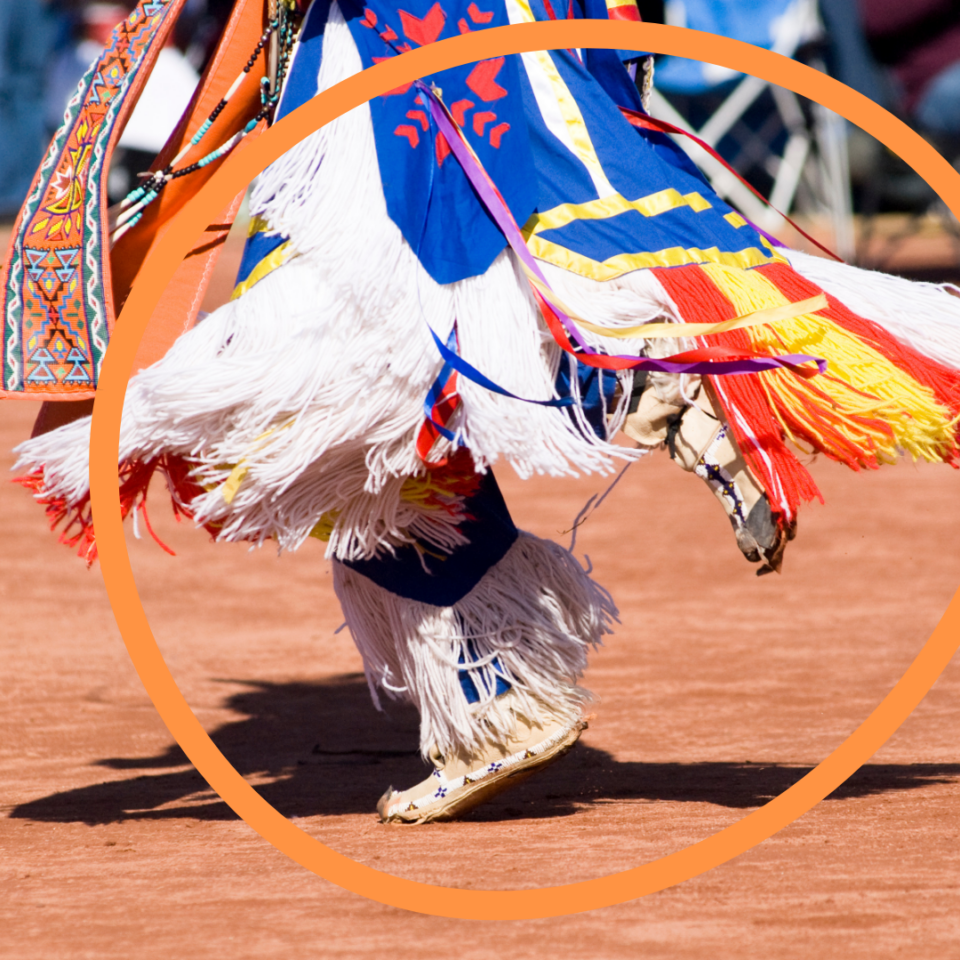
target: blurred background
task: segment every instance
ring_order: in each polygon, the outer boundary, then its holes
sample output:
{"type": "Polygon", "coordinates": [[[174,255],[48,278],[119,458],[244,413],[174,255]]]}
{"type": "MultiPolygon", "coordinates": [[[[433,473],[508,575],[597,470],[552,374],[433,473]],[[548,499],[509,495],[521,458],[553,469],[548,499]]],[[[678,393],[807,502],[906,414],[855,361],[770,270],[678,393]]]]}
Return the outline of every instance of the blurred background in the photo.
{"type": "MultiPolygon", "coordinates": [[[[883,145],[835,115],[784,90],[717,66],[670,57],[657,57],[651,113],[696,132],[775,205],[849,261],[922,279],[960,281],[960,225],[922,179],[883,145]]],[[[960,1],[945,0],[639,0],[643,19],[715,32],[761,45],[826,71],[892,111],[920,133],[954,164],[960,166],[960,1]]],[[[133,3],[80,0],[0,0],[0,223],[13,221],[47,145],[80,78],[133,3]]],[[[112,201],[122,198],[135,184],[178,121],[211,54],[232,6],[232,0],[189,0],[124,133],[107,182],[112,201]]],[[[701,165],[717,191],[755,223],[793,245],[809,245],[733,176],[687,138],[679,143],[701,165]]]]}
{"type": "MultiPolygon", "coordinates": [[[[91,2],[87,0],[0,0],[0,221],[10,221],[16,216],[45,150],[63,118],[65,108],[90,64],[98,58],[114,27],[133,9],[135,2],[91,2]]],[[[147,168],[177,123],[187,105],[230,12],[233,0],[187,0],[185,7],[124,132],[110,174],[108,187],[112,200],[121,199],[136,183],[136,173],[147,168]]]]}
{"type": "MultiPolygon", "coordinates": [[[[960,230],[956,219],[923,180],[885,146],[827,110],[784,90],[718,66],[670,57],[658,57],[650,112],[698,133],[777,208],[790,215],[849,262],[925,280],[960,282],[960,230]]],[[[668,0],[644,3],[644,18],[725,35],[771,49],[827,72],[891,111],[936,147],[955,166],[960,165],[960,3],[953,0],[668,0]]],[[[809,248],[809,244],[703,151],[682,137],[678,142],[706,172],[716,190],[749,219],[793,245],[809,248]]]]}

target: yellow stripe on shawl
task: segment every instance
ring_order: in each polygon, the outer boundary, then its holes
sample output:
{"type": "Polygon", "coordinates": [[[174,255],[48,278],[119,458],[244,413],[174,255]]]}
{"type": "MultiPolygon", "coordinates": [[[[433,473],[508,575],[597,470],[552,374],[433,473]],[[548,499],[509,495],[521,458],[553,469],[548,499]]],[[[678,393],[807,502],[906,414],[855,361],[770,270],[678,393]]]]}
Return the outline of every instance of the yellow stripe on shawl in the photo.
{"type": "Polygon", "coordinates": [[[559,229],[577,220],[589,220],[608,219],[630,211],[635,211],[646,217],[652,217],[687,206],[698,213],[713,207],[698,191],[682,195],[674,188],[668,188],[631,201],[617,193],[599,199],[577,204],[571,203],[562,204],[541,213],[533,213],[522,229],[525,239],[547,230],[559,229]]]}
{"type": "Polygon", "coordinates": [[[242,296],[257,283],[282,265],[296,253],[290,241],[286,241],[257,263],[245,279],[234,288],[230,299],[235,300],[242,296]]]}
{"type": "Polygon", "coordinates": [[[734,227],[738,229],[748,225],[748,221],[739,214],[735,212],[731,212],[724,215],[724,219],[734,227]]]}
{"type": "Polygon", "coordinates": [[[755,247],[749,247],[737,252],[721,252],[716,246],[708,249],[674,247],[658,251],[619,254],[604,261],[597,261],[547,240],[535,234],[528,239],[527,246],[534,257],[590,279],[601,281],[613,279],[634,270],[657,267],[667,267],[714,262],[743,269],[771,263],[771,256],[755,247]]]}
{"type": "MultiPolygon", "coordinates": [[[[593,144],[582,113],[576,101],[562,77],[548,51],[532,51],[521,55],[529,63],[529,59],[536,63],[555,100],[571,143],[573,153],[586,169],[599,196],[607,196],[616,192],[607,177],[593,144]]],[[[527,0],[514,0],[515,7],[523,22],[534,22],[536,18],[527,0]]]]}

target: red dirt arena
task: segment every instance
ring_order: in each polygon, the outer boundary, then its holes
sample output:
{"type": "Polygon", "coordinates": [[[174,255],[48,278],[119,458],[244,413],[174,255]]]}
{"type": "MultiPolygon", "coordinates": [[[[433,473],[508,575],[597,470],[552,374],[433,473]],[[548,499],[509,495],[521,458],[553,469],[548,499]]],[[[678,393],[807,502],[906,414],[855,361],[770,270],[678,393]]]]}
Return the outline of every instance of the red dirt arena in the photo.
{"type": "MultiPolygon", "coordinates": [[[[210,543],[206,535],[174,523],[158,489],[151,520],[178,557],[129,536],[140,593],[166,660],[195,713],[229,760],[277,809],[333,848],[378,870],[431,883],[480,890],[557,885],[605,875],[661,857],[736,821],[789,786],[842,742],[874,708],[916,656],[960,583],[960,474],[945,467],[902,465],[856,475],[823,461],[812,466],[828,504],[807,507],[781,575],[757,579],[736,548],[727,520],[702,485],[659,454],[635,465],[579,534],[577,547],[618,601],[623,625],[592,660],[585,683],[598,697],[590,729],[567,759],[456,823],[408,828],[378,824],[374,805],[388,784],[408,786],[423,777],[413,712],[375,713],[338,608],[320,543],[288,556],[210,543]]],[[[612,958],[960,958],[960,669],[955,660],[905,725],[850,781],[804,817],[755,849],[696,879],[632,903],[560,919],[496,923],[436,919],[371,903],[305,871],[253,833],[207,786],[178,749],[151,704],[122,645],[97,566],[89,571],[47,531],[44,515],[24,490],[1,483],[3,609],[0,762],[0,957],[23,959],[430,957],[589,960],[612,958]]],[[[562,540],[583,503],[609,480],[520,482],[503,469],[498,475],[519,526],[562,540]]],[[[0,407],[0,459],[8,470],[11,446],[28,436],[37,405],[10,401],[0,407]]]]}

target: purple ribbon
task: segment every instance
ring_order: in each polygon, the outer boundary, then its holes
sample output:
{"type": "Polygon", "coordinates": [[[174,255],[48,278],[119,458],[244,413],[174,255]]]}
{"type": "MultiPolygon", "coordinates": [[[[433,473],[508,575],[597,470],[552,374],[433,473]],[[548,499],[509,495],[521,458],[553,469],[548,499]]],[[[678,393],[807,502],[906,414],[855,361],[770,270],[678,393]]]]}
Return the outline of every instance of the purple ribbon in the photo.
{"type": "Polygon", "coordinates": [[[773,357],[762,356],[725,361],[699,361],[677,362],[647,358],[641,359],[635,369],[652,370],[670,373],[688,373],[706,375],[750,374],[764,370],[782,368],[792,369],[803,363],[812,361],[816,363],[820,373],[826,373],[827,361],[821,358],[798,354],[773,357]]]}
{"type": "MultiPolygon", "coordinates": [[[[465,143],[433,90],[420,80],[416,84],[426,95],[432,116],[465,174],[487,210],[503,233],[512,250],[547,290],[551,289],[530,252],[509,210],[496,192],[482,168],[465,143]]],[[[615,359],[630,360],[632,369],[660,371],[670,373],[691,373],[717,375],[748,374],[770,369],[793,368],[805,362],[816,362],[820,373],[826,372],[827,362],[821,358],[800,354],[775,357],[758,357],[727,361],[700,361],[678,362],[612,354],[615,359]]],[[[585,354],[601,355],[586,344],[572,319],[554,304],[550,305],[573,340],[585,354]]],[[[472,375],[464,370],[465,375],[473,379],[472,375]]],[[[434,333],[434,339],[441,343],[434,333]]]]}
{"type": "MultiPolygon", "coordinates": [[[[439,99],[427,85],[418,80],[419,86],[427,95],[432,116],[481,201],[504,235],[514,252],[546,289],[550,287],[528,249],[511,213],[492,187],[488,178],[452,123],[439,99]]],[[[552,305],[558,317],[572,338],[585,352],[594,353],[583,340],[575,324],[562,310],[552,305]]]]}

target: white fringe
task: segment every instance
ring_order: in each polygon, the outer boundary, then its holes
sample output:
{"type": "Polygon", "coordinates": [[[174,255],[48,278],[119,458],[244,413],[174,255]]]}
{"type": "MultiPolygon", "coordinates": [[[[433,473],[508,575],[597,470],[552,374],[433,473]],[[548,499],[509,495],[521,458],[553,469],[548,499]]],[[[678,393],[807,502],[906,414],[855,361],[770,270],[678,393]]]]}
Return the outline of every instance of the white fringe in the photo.
{"type": "MultiPolygon", "coordinates": [[[[413,325],[404,348],[384,353],[377,329],[338,291],[323,283],[303,257],[265,278],[245,296],[222,307],[178,341],[162,360],[130,381],[121,431],[120,459],[150,459],[164,452],[188,456],[196,466],[198,480],[211,489],[192,504],[199,522],[222,522],[221,539],[261,542],[274,537],[283,549],[299,547],[323,514],[338,512],[329,545],[330,553],[347,558],[371,557],[384,545],[407,543],[418,537],[444,547],[463,541],[455,526],[458,519],[441,511],[428,512],[399,498],[404,479],[421,469],[412,441],[422,419],[422,399],[436,372],[421,325],[413,325]],[[226,503],[222,485],[237,464],[247,471],[232,502],[226,503]]],[[[20,445],[18,470],[45,468],[45,494],[63,495],[71,505],[86,494],[89,418],[20,445]]]]}
{"type": "MultiPolygon", "coordinates": [[[[208,491],[193,503],[199,521],[219,523],[221,540],[276,541],[284,550],[299,547],[323,514],[334,522],[327,555],[345,559],[368,558],[414,539],[448,547],[460,542],[455,517],[413,506],[399,498],[404,479],[424,472],[414,448],[425,396],[442,365],[428,328],[446,340],[456,320],[463,358],[520,398],[551,399],[561,353],[546,329],[512,252],[505,250],[484,275],[440,286],[427,275],[386,211],[368,105],[362,105],[306,139],[263,173],[252,195],[251,209],[291,239],[298,255],[181,337],[162,360],[130,380],[119,445],[121,460],[175,453],[190,458],[208,491]],[[243,478],[228,504],[223,485],[237,469],[243,478]]],[[[626,412],[632,377],[622,374],[620,404],[603,439],[595,436],[580,412],[537,406],[494,394],[460,377],[462,406],[453,425],[481,472],[503,456],[521,476],[611,472],[614,460],[632,460],[639,454],[609,442],[626,412]]],[[[544,264],[549,281],[572,309],[601,326],[625,326],[649,320],[683,319],[653,273],[640,270],[601,284],[544,264]]],[[[71,506],[86,493],[88,422],[82,421],[21,445],[18,469],[45,468],[48,494],[62,495],[71,506]]],[[[332,5],[318,84],[324,89],[361,69],[360,57],[337,5],[332,5]]],[[[592,344],[609,352],[664,354],[684,348],[676,341],[617,340],[586,334],[592,344]]],[[[453,445],[442,440],[434,456],[448,455],[453,445]]]]}
{"type": "MultiPolygon", "coordinates": [[[[269,222],[276,231],[290,237],[294,247],[336,280],[366,293],[369,316],[384,318],[378,327],[391,343],[406,343],[406,331],[419,323],[421,340],[428,324],[445,340],[457,320],[461,356],[488,377],[517,396],[534,400],[552,400],[560,352],[544,326],[527,283],[509,251],[502,252],[485,274],[440,287],[429,277],[387,213],[381,186],[369,106],[364,105],[308,138],[265,171],[251,196],[251,211],[269,222]],[[357,265],[375,265],[375,274],[386,281],[376,286],[357,274],[357,265]],[[404,308],[407,323],[395,324],[391,317],[404,308]],[[329,224],[350,223],[349,237],[329,224]],[[360,180],[356,175],[360,159],[369,169],[360,180]]],[[[504,456],[522,478],[533,474],[568,475],[583,472],[610,472],[613,460],[629,457],[630,453],[578,430],[564,412],[499,396],[461,377],[459,383],[464,406],[455,424],[481,471],[504,456]]],[[[361,60],[337,5],[333,5],[325,42],[320,88],[361,69],[361,60]]],[[[441,441],[435,456],[449,454],[452,446],[441,441]]]]}
{"type": "Polygon", "coordinates": [[[574,685],[586,666],[588,648],[599,645],[618,615],[610,595],[591,580],[573,556],[557,544],[522,532],[514,545],[469,594],[452,607],[439,607],[398,597],[343,564],[334,563],[334,586],[363,661],[374,704],[381,710],[378,687],[391,698],[413,703],[421,713],[421,749],[425,758],[433,744],[443,750],[477,747],[491,730],[502,735],[511,731],[513,722],[495,698],[495,661],[520,698],[521,708],[538,718],[537,698],[555,712],[576,715],[589,693],[574,685]],[[461,655],[469,667],[482,702],[468,705],[459,678],[461,655]]]}
{"type": "Polygon", "coordinates": [[[64,497],[68,505],[76,505],[85,497],[89,488],[89,450],[91,417],[87,416],[26,441],[13,449],[20,456],[12,469],[21,475],[32,473],[40,468],[44,469],[44,493],[64,497]]]}
{"type": "MultiPolygon", "coordinates": [[[[526,280],[509,250],[501,253],[484,275],[457,282],[456,310],[461,354],[466,360],[499,385],[525,399],[548,400],[557,397],[554,386],[562,352],[545,327],[526,280]]],[[[635,453],[596,436],[588,424],[578,428],[567,412],[502,397],[460,376],[458,386],[463,402],[463,415],[458,427],[481,470],[503,456],[523,479],[535,474],[575,475],[579,472],[607,474],[616,460],[633,459],[635,453]]]]}
{"type": "Polygon", "coordinates": [[[866,270],[795,250],[782,250],[793,268],[859,315],[880,325],[898,339],[930,358],[955,369],[960,369],[960,299],[936,284],[911,281],[879,272],[866,270]]]}

